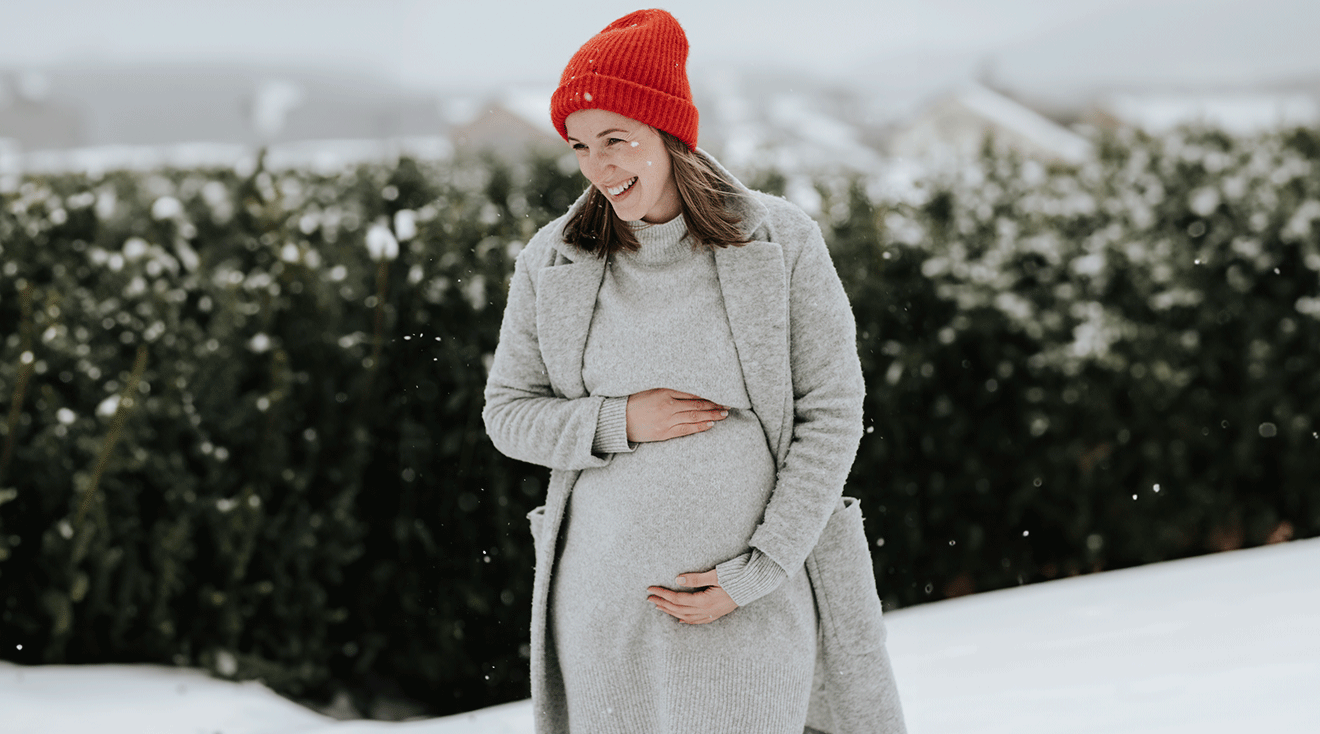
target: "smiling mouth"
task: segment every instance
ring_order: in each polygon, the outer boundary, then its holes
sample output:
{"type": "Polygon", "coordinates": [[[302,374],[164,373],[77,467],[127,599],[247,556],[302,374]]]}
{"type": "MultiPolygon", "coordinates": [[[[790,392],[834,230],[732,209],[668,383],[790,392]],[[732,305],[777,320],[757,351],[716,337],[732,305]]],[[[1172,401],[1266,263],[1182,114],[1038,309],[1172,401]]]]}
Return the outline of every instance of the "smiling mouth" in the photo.
{"type": "Polygon", "coordinates": [[[628,190],[638,181],[638,177],[633,177],[633,178],[617,186],[606,188],[606,192],[611,196],[615,196],[616,197],[628,190]]]}

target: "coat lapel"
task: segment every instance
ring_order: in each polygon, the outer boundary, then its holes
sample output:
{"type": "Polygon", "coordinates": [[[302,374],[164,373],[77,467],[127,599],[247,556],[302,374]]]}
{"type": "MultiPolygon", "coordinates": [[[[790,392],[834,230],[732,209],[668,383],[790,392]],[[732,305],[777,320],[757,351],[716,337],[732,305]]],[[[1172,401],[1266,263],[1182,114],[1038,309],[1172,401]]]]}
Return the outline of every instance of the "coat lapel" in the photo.
{"type": "Polygon", "coordinates": [[[550,382],[555,390],[569,399],[587,396],[582,376],[584,350],[595,302],[603,279],[605,260],[585,254],[580,260],[546,268],[541,271],[537,294],[537,323],[539,344],[550,382]]]}
{"type": "Polygon", "coordinates": [[[789,360],[788,303],[788,276],[781,245],[768,240],[771,234],[765,226],[768,211],[747,188],[713,158],[698,150],[740,193],[729,204],[741,220],[740,226],[750,242],[744,246],[721,248],[715,251],[716,268],[727,314],[750,402],[761,423],[771,450],[779,463],[785,458],[786,439],[791,438],[791,427],[786,431],[785,420],[790,409],[791,373],[789,360]]]}
{"type": "Polygon", "coordinates": [[[765,241],[754,241],[744,246],[717,249],[715,255],[716,267],[727,315],[751,405],[763,427],[771,450],[778,456],[787,394],[790,385],[784,377],[789,374],[787,321],[788,315],[787,283],[782,248],[777,244],[765,241]]]}

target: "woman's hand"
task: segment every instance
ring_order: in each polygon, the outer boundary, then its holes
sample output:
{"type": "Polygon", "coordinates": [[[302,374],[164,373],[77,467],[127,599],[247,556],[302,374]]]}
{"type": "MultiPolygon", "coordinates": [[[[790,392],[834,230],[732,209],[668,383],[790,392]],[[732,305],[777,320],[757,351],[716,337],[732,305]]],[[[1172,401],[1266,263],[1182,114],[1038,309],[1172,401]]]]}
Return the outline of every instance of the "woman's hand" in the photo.
{"type": "Polygon", "coordinates": [[[636,443],[661,441],[705,431],[728,415],[728,408],[697,396],[665,388],[656,388],[628,396],[626,411],[626,429],[628,441],[636,443]]]}
{"type": "Polygon", "coordinates": [[[703,573],[687,573],[678,577],[677,585],[699,589],[691,592],[674,591],[663,587],[649,587],[649,601],[662,611],[687,624],[703,624],[715,621],[735,610],[737,605],[718,583],[717,570],[713,570],[703,573]]]}

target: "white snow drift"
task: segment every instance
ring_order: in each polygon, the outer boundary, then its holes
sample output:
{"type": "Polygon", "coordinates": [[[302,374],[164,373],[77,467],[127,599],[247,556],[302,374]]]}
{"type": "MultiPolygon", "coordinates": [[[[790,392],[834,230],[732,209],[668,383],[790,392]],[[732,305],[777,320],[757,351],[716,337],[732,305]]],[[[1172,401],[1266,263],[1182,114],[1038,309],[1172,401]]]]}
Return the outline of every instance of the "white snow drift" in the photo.
{"type": "MultiPolygon", "coordinates": [[[[1235,734],[1245,731],[1315,731],[1320,715],[1320,538],[1050,582],[940,602],[889,613],[890,647],[912,734],[1011,733],[1235,734]]],[[[227,683],[195,670],[123,665],[23,667],[0,662],[0,728],[7,734],[54,734],[94,730],[102,734],[213,734],[531,734],[530,703],[523,701],[451,717],[404,723],[365,721],[338,722],[283,699],[257,683],[227,683]]]]}

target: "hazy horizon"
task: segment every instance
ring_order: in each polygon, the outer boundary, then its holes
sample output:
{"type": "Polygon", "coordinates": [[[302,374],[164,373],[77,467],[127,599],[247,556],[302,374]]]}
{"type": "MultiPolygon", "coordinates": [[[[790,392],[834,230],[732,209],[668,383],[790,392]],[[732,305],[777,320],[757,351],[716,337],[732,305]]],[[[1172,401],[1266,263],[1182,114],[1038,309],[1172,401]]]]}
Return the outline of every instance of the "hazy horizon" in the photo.
{"type": "MultiPolygon", "coordinates": [[[[714,3],[679,0],[663,4],[683,23],[691,42],[690,73],[697,76],[729,69],[801,74],[852,84],[916,84],[931,76],[964,76],[977,69],[1024,84],[1052,87],[1138,78],[1171,83],[1196,83],[1222,78],[1232,83],[1320,73],[1320,46],[1310,38],[1320,23],[1320,3],[1298,0],[1074,0],[1065,4],[1046,0],[934,0],[918,3],[889,0],[841,0],[808,6],[779,0],[714,3]]],[[[8,6],[0,33],[0,68],[35,69],[66,66],[216,64],[296,68],[373,77],[416,91],[470,90],[518,84],[553,85],[563,65],[580,44],[613,19],[638,7],[633,3],[567,0],[556,3],[430,3],[419,0],[234,0],[224,4],[142,0],[116,6],[84,0],[53,0],[8,6]]]]}

